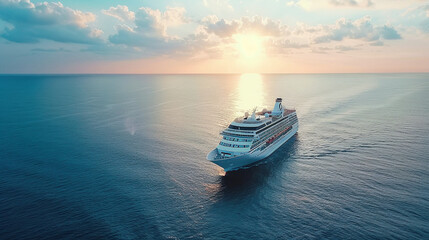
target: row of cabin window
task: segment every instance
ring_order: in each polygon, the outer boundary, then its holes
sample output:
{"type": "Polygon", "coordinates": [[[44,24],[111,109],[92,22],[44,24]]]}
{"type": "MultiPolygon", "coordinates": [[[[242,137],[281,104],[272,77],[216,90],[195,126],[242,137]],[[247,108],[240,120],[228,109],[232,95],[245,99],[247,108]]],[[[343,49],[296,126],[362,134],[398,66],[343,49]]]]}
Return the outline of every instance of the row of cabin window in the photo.
{"type": "Polygon", "coordinates": [[[250,139],[234,138],[226,137],[224,135],[223,139],[226,140],[232,141],[243,142],[252,142],[252,140],[250,139]]]}
{"type": "Polygon", "coordinates": [[[248,145],[240,145],[232,144],[221,142],[220,141],[220,145],[228,147],[232,147],[231,146],[234,148],[247,148],[250,146],[248,145]]]}
{"type": "Polygon", "coordinates": [[[284,121],[282,121],[278,124],[268,129],[270,130],[263,131],[265,132],[261,134],[261,138],[257,141],[254,142],[253,145],[256,145],[263,141],[265,141],[269,138],[267,137],[270,136],[275,132],[276,132],[280,129],[292,123],[293,124],[297,122],[297,118],[298,117],[294,116],[284,121]]]}
{"type": "Polygon", "coordinates": [[[270,136],[276,132],[280,129],[283,128],[288,125],[289,121],[286,121],[279,124],[280,125],[275,126],[271,129],[267,131],[262,134],[260,140],[257,141],[253,144],[256,145],[263,141],[266,141],[268,138],[270,136]]]}
{"type": "Polygon", "coordinates": [[[274,128],[275,126],[283,123],[287,121],[288,119],[288,117],[287,117],[285,118],[284,118],[276,122],[275,122],[269,126],[264,130],[265,129],[262,129],[256,132],[258,135],[258,133],[266,131],[266,129],[274,128]]]}
{"type": "Polygon", "coordinates": [[[222,133],[229,136],[245,137],[243,138],[249,137],[253,137],[253,135],[247,135],[235,133],[234,134],[222,133]]]}
{"type": "Polygon", "coordinates": [[[264,139],[266,136],[271,135],[275,132],[278,132],[279,130],[280,129],[285,128],[288,124],[290,122],[286,121],[285,122],[278,124],[280,125],[275,126],[270,129],[266,131],[261,135],[261,139],[264,139]]]}
{"type": "Polygon", "coordinates": [[[249,130],[253,131],[256,130],[261,129],[261,128],[266,126],[266,124],[262,124],[262,125],[255,127],[246,127],[240,126],[242,127],[231,125],[230,124],[228,128],[232,129],[243,130],[249,130]]]}

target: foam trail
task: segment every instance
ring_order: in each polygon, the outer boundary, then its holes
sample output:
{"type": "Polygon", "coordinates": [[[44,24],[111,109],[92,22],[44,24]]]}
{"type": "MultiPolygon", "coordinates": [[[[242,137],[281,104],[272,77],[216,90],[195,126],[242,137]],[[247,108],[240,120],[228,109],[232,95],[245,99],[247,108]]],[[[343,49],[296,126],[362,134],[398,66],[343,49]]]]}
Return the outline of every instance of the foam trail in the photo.
{"type": "Polygon", "coordinates": [[[133,118],[128,117],[127,119],[126,117],[124,124],[127,131],[132,135],[134,135],[136,131],[135,123],[135,119],[133,118]]]}

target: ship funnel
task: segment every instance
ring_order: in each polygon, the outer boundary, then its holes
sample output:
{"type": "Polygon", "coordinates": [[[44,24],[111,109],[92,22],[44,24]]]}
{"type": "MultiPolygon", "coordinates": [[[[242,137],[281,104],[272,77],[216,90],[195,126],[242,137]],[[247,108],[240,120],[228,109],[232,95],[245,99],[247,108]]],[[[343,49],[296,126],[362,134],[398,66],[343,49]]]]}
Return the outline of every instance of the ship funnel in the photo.
{"type": "Polygon", "coordinates": [[[272,115],[282,115],[284,111],[283,107],[282,106],[282,98],[277,98],[275,104],[274,109],[273,107],[272,115]]]}

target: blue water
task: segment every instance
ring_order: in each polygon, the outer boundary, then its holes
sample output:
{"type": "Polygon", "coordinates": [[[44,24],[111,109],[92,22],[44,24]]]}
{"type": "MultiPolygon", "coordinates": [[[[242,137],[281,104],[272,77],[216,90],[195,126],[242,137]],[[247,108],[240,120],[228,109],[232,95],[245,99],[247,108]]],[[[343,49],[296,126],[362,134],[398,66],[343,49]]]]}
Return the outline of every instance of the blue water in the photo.
{"type": "Polygon", "coordinates": [[[70,75],[0,76],[0,239],[282,239],[429,239],[429,74],[314,74],[310,75],[70,75]],[[218,145],[220,131],[237,116],[256,105],[272,107],[276,97],[283,97],[284,105],[296,108],[301,123],[298,134],[257,167],[226,174],[217,166],[205,160],[206,154],[218,145]]]}

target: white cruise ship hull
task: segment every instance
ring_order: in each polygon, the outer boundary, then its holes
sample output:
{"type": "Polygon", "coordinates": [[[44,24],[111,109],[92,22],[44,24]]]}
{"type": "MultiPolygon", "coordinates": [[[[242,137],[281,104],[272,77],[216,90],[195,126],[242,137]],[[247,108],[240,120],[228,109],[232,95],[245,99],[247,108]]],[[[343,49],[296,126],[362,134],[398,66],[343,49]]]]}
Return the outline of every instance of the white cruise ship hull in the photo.
{"type": "Polygon", "coordinates": [[[207,156],[207,159],[223,168],[227,172],[245,168],[251,165],[268,157],[281,146],[288,141],[291,137],[295,135],[298,130],[298,123],[295,123],[290,131],[290,132],[279,138],[266,148],[261,151],[259,148],[252,151],[239,156],[228,158],[216,159],[217,154],[217,149],[212,150],[207,156]]]}

